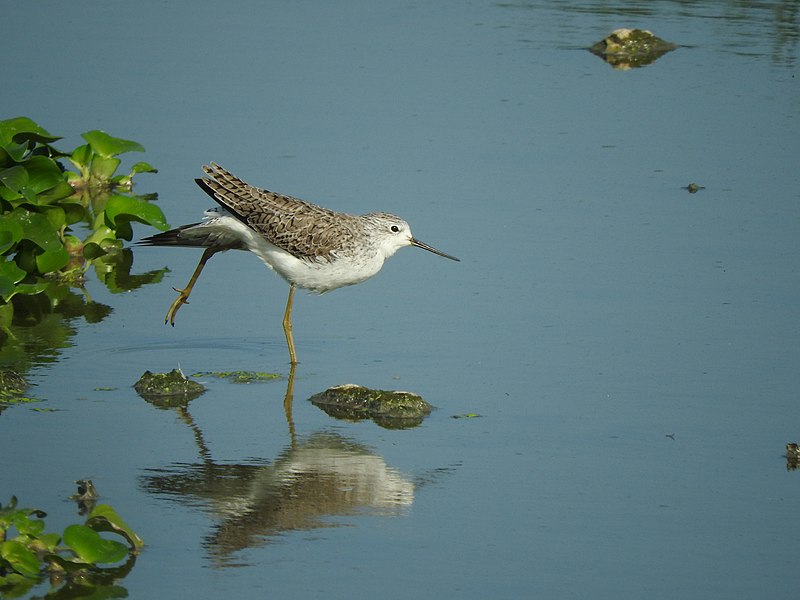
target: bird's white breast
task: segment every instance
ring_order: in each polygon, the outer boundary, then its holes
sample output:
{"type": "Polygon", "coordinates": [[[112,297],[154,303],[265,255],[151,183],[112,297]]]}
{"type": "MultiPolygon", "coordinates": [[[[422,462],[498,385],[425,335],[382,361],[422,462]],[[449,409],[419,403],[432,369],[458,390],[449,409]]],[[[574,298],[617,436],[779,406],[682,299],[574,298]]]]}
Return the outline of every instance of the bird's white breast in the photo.
{"type": "Polygon", "coordinates": [[[337,255],[331,260],[322,259],[312,260],[300,259],[269,242],[262,236],[236,218],[226,213],[207,213],[207,219],[195,230],[203,230],[204,235],[212,234],[223,240],[235,239],[256,255],[268,266],[288,282],[317,293],[322,293],[362,282],[379,272],[385,260],[385,253],[376,248],[371,251],[359,252],[355,256],[337,255]]]}

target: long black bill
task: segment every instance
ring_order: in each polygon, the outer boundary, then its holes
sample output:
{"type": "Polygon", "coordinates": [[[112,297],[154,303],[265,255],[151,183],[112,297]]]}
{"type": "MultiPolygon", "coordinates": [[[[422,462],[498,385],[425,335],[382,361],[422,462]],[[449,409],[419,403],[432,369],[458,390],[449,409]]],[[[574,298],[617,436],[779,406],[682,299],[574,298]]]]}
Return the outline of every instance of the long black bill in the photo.
{"type": "Polygon", "coordinates": [[[431,246],[420,241],[415,238],[411,238],[411,245],[417,247],[418,247],[438,255],[455,261],[459,261],[461,260],[451,255],[445,253],[436,249],[431,246]]]}

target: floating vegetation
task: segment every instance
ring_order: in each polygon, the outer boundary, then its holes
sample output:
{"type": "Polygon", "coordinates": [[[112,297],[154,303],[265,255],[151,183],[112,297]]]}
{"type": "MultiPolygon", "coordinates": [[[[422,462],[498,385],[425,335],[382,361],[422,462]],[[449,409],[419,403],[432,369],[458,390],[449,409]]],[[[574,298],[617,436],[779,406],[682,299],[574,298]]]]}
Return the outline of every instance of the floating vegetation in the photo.
{"type": "Polygon", "coordinates": [[[108,595],[109,584],[128,573],[134,565],[136,556],[144,545],[142,539],[125,523],[111,506],[103,503],[94,507],[83,524],[68,525],[61,534],[44,532],[46,513],[37,509],[17,508],[17,498],[13,497],[6,506],[0,505],[0,590],[5,598],[24,596],[30,588],[49,579],[53,592],[65,593],[67,597],[88,597],[97,593],[99,597],[123,597],[127,595],[108,595]],[[101,536],[101,531],[120,537],[122,541],[101,536]],[[124,562],[121,566],[103,567],[99,565],[114,565],[124,562]]]}
{"type": "Polygon", "coordinates": [[[281,374],[263,372],[249,371],[237,371],[217,372],[207,371],[205,372],[198,372],[191,375],[192,378],[211,377],[226,379],[233,383],[242,384],[246,384],[269,381],[273,381],[281,378],[281,374]]]}

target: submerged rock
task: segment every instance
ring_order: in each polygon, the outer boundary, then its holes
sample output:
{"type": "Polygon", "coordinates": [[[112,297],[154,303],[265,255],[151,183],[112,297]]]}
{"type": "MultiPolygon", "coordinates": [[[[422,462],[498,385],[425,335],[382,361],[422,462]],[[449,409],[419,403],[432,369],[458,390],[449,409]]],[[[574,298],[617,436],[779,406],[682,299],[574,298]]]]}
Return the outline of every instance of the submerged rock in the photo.
{"type": "Polygon", "coordinates": [[[602,58],[616,69],[626,69],[645,66],[650,64],[663,55],[677,48],[677,45],[659,38],[647,30],[622,28],[614,31],[605,38],[589,48],[592,53],[602,58]]]}
{"type": "Polygon", "coordinates": [[[332,387],[311,397],[308,400],[334,418],[353,420],[361,420],[370,418],[377,424],[388,429],[400,429],[418,426],[433,407],[418,395],[409,392],[378,390],[352,384],[345,384],[332,387]]]}
{"type": "Polygon", "coordinates": [[[141,397],[150,402],[157,400],[161,402],[173,400],[184,402],[194,399],[205,392],[206,388],[200,383],[189,379],[178,369],[174,369],[168,373],[153,373],[147,370],[133,387],[141,397]]]}

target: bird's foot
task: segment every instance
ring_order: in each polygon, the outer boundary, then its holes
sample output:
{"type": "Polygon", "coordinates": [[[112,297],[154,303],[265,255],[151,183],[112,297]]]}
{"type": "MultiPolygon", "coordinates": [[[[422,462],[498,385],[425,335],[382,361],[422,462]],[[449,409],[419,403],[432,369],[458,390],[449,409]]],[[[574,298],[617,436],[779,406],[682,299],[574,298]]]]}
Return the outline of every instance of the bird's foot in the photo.
{"type": "Polygon", "coordinates": [[[174,321],[176,313],[183,304],[188,304],[189,294],[191,290],[183,290],[176,288],[172,288],[179,293],[178,297],[173,301],[165,317],[165,324],[168,323],[174,327],[174,321]]]}

